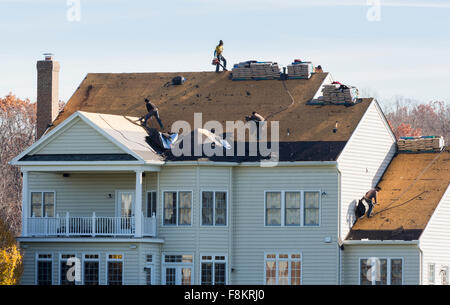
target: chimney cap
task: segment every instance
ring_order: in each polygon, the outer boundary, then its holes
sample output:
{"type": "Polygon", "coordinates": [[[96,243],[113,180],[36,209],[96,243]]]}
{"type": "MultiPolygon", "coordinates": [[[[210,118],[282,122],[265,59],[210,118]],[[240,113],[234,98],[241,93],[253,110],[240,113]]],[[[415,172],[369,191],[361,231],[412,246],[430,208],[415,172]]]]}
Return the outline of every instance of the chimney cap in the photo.
{"type": "Polygon", "coordinates": [[[54,60],[53,59],[54,54],[52,53],[43,53],[44,57],[45,55],[45,60],[48,61],[54,60]]]}

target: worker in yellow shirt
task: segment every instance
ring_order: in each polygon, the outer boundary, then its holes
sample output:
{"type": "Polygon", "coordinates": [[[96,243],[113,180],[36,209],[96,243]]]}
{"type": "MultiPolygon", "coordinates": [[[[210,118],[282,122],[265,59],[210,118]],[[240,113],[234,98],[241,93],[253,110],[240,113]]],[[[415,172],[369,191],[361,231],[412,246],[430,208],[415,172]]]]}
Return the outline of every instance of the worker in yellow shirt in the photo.
{"type": "MultiPolygon", "coordinates": [[[[223,67],[225,71],[226,67],[226,59],[222,56],[223,50],[223,42],[224,41],[220,40],[218,45],[217,46],[215,50],[214,55],[217,59],[220,64],[220,61],[224,62],[223,63],[223,67]]],[[[216,66],[216,72],[219,72],[220,65],[218,63],[216,66]]]]}

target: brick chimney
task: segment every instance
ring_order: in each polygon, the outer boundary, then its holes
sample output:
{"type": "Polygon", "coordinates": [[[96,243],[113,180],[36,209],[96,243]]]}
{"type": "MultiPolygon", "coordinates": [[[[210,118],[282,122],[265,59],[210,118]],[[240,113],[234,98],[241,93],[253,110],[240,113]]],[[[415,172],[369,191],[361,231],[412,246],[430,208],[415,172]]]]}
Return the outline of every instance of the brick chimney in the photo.
{"type": "Polygon", "coordinates": [[[45,53],[45,59],[37,62],[37,121],[36,140],[38,140],[52,123],[58,114],[59,110],[59,76],[60,66],[59,62],[53,60],[53,54],[45,53]]]}

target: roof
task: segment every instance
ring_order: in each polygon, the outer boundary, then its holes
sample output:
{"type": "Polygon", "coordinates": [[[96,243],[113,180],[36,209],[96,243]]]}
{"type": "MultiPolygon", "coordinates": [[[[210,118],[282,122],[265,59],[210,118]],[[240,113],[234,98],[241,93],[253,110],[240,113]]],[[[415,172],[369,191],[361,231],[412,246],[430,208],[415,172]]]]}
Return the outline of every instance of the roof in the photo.
{"type": "Polygon", "coordinates": [[[167,133],[173,122],[183,120],[194,126],[194,113],[202,113],[202,122],[216,120],[226,126],[225,121],[244,120],[245,116],[255,111],[270,120],[280,122],[280,143],[291,150],[295,147],[316,147],[325,153],[316,154],[314,149],[306,153],[289,154],[288,160],[299,161],[314,159],[327,160],[335,160],[345,145],[373,99],[364,99],[359,103],[348,107],[341,105],[307,105],[321,87],[324,82],[329,79],[328,73],[315,73],[310,79],[245,81],[231,81],[229,72],[220,73],[210,72],[185,72],[181,73],[91,73],[87,75],[52,125],[57,126],[73,113],[80,110],[86,112],[138,117],[146,114],[144,98],[149,98],[159,109],[159,113],[167,133]],[[186,82],[182,85],[171,85],[172,78],[179,75],[185,76],[186,82]],[[333,133],[336,121],[340,122],[338,131],[333,133]]]}
{"type": "Polygon", "coordinates": [[[450,179],[450,151],[448,147],[439,153],[399,153],[393,158],[378,185],[382,188],[378,195],[379,204],[375,205],[372,217],[359,219],[352,228],[347,239],[403,239],[407,240],[418,239],[425,228],[449,185],[450,179]]]}

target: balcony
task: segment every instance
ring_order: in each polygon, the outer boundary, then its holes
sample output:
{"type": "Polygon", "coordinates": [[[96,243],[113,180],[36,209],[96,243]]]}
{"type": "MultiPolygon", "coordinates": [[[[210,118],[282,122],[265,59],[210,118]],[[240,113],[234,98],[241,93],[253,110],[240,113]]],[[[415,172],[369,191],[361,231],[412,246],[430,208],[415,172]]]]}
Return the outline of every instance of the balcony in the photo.
{"type": "MultiPolygon", "coordinates": [[[[31,217],[26,219],[27,236],[46,237],[123,237],[132,237],[136,236],[136,217],[97,217],[94,212],[92,216],[87,217],[71,216],[67,213],[64,217],[31,217]]],[[[151,217],[141,217],[142,236],[147,237],[156,237],[157,225],[155,214],[151,217]]]]}

